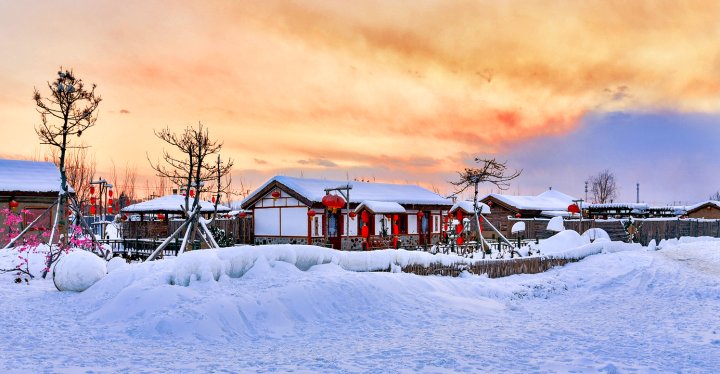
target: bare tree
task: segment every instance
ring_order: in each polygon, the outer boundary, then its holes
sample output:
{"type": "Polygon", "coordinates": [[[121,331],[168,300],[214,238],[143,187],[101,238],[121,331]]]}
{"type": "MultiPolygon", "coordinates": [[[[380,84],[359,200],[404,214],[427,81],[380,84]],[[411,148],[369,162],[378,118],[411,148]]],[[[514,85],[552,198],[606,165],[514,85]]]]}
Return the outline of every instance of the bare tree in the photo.
{"type": "MultiPolygon", "coordinates": [[[[88,203],[90,194],[90,183],[94,178],[96,171],[96,160],[94,154],[89,153],[88,148],[81,144],[79,148],[71,149],[66,153],[65,168],[68,185],[74,189],[75,196],[80,204],[84,205],[88,203]]],[[[59,167],[59,148],[51,148],[49,158],[55,165],[59,167]]]]}
{"type": "Polygon", "coordinates": [[[709,196],[709,200],[720,201],[720,191],[716,191],[716,192],[712,194],[709,196]]]}
{"type": "MultiPolygon", "coordinates": [[[[53,254],[52,243],[55,229],[58,225],[64,228],[65,232],[64,239],[68,240],[65,207],[69,198],[69,191],[66,164],[67,150],[74,148],[83,148],[83,146],[72,146],[72,137],[80,137],[89,128],[95,125],[97,118],[97,109],[102,98],[95,94],[95,85],[87,89],[81,79],[76,78],[72,70],[65,70],[61,68],[55,81],[47,83],[50,92],[49,96],[44,98],[38,90],[34,90],[33,99],[42,121],[35,129],[40,139],[41,144],[46,144],[56,148],[59,152],[58,161],[61,179],[60,185],[61,191],[58,203],[58,208],[50,237],[50,249],[46,269],[59,257],[53,254]]],[[[48,271],[43,271],[44,279],[48,271]]]]}
{"type": "MultiPolygon", "coordinates": [[[[215,192],[216,196],[215,211],[220,200],[221,195],[229,186],[230,180],[224,183],[223,179],[229,176],[231,168],[233,164],[232,159],[222,163],[219,155],[223,144],[210,138],[208,129],[207,131],[200,122],[197,127],[188,126],[180,133],[172,133],[168,127],[154,134],[159,138],[174,148],[175,153],[179,152],[182,156],[177,156],[163,149],[162,160],[154,163],[148,158],[158,177],[166,178],[174,184],[183,187],[188,191],[195,190],[194,200],[190,203],[190,193],[185,194],[184,208],[188,216],[186,222],[187,230],[185,239],[190,232],[194,236],[199,222],[207,232],[205,224],[197,219],[199,212],[200,193],[204,191],[206,184],[215,183],[215,192]],[[213,155],[217,155],[217,160],[213,159],[213,155]]],[[[187,241],[184,239],[179,252],[184,250],[187,241]]],[[[155,253],[147,259],[153,260],[155,253]]],[[[155,251],[162,250],[163,244],[155,251]]],[[[180,231],[176,231],[175,235],[180,231]]]]}
{"type": "Polygon", "coordinates": [[[597,174],[589,178],[590,189],[593,199],[596,203],[605,203],[612,202],[617,196],[617,192],[618,190],[614,173],[608,169],[606,169],[601,171],[597,174]]]}

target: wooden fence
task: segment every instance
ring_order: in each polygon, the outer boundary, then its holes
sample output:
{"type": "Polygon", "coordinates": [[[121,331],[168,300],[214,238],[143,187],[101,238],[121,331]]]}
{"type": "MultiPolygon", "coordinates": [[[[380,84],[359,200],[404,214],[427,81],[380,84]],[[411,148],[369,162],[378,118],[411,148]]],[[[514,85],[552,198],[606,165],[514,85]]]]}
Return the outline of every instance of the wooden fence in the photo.
{"type": "Polygon", "coordinates": [[[527,258],[520,258],[500,260],[480,260],[471,264],[459,264],[445,265],[438,263],[427,266],[413,264],[402,268],[402,272],[420,275],[438,275],[458,277],[464,270],[471,274],[480,275],[485,274],[490,278],[495,278],[519,274],[534,274],[543,272],[555,266],[562,266],[568,263],[578,261],[578,259],[552,258],[546,257],[529,257],[527,258]]]}

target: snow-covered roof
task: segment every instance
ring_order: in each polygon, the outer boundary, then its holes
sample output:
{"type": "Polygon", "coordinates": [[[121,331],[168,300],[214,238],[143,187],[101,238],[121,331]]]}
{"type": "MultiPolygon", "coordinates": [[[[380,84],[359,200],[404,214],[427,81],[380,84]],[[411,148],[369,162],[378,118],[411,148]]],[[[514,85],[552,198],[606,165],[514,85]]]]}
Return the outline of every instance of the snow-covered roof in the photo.
{"type": "Polygon", "coordinates": [[[640,211],[644,211],[649,209],[649,205],[645,203],[600,203],[596,204],[587,204],[583,207],[593,209],[631,209],[640,211]]]}
{"type": "Polygon", "coordinates": [[[406,213],[406,209],[399,204],[395,202],[376,201],[368,200],[364,200],[355,210],[355,212],[359,212],[366,208],[369,211],[374,214],[385,214],[406,213]]]}
{"type": "Polygon", "coordinates": [[[417,185],[400,184],[375,183],[352,181],[343,181],[299,178],[284,176],[275,176],[258,188],[244,200],[242,206],[246,208],[249,203],[260,197],[266,187],[275,182],[287,187],[311,202],[316,203],[320,202],[325,194],[325,189],[348,185],[352,186],[350,193],[350,203],[360,203],[366,200],[379,201],[389,201],[401,204],[436,205],[452,206],[452,201],[417,185]]]}
{"type": "MultiPolygon", "coordinates": [[[[58,168],[51,162],[43,162],[22,160],[0,159],[0,191],[7,192],[60,192],[60,174],[58,168]]],[[[73,191],[71,186],[69,191],[73,191]]]]}
{"type": "MultiPolygon", "coordinates": [[[[471,201],[466,201],[458,201],[453,205],[449,211],[453,213],[459,209],[461,209],[466,213],[470,213],[474,214],[474,203],[471,201]]],[[[485,214],[490,214],[490,207],[484,203],[478,202],[478,207],[480,207],[480,213],[485,214]]]]}
{"type": "MultiPolygon", "coordinates": [[[[150,213],[159,212],[182,213],[183,211],[182,207],[185,203],[185,197],[181,195],[168,195],[139,203],[130,205],[120,210],[124,213],[150,213]]],[[[214,211],[214,204],[208,201],[202,201],[201,199],[200,204],[202,213],[210,213],[214,211]]],[[[223,205],[218,204],[218,212],[228,212],[232,209],[223,205]]]]}
{"type": "Polygon", "coordinates": [[[519,210],[561,211],[562,210],[567,210],[568,205],[573,204],[574,197],[565,194],[555,190],[548,190],[536,196],[519,196],[496,194],[494,193],[483,196],[480,200],[484,200],[491,197],[519,210]]]}
{"type": "Polygon", "coordinates": [[[715,206],[715,207],[720,209],[720,201],[714,200],[707,200],[686,207],[686,210],[688,213],[698,209],[699,208],[706,205],[711,206],[715,206]]]}

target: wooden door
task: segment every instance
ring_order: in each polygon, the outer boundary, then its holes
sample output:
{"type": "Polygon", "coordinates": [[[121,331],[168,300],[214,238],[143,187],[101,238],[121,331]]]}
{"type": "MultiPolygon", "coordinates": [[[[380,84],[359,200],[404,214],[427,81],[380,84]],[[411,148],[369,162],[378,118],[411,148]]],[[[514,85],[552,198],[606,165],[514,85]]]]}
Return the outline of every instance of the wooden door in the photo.
{"type": "Polygon", "coordinates": [[[344,230],[343,220],[343,216],[339,212],[335,213],[328,213],[328,239],[330,243],[334,249],[341,249],[341,240],[344,230]]]}

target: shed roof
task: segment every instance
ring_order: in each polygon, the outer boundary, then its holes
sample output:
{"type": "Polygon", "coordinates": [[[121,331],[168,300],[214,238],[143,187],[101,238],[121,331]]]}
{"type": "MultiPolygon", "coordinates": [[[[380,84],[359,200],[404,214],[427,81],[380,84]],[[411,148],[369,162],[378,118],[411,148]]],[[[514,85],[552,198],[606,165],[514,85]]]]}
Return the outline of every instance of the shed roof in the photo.
{"type": "MultiPolygon", "coordinates": [[[[458,201],[450,208],[449,212],[452,213],[456,212],[458,209],[462,209],[465,213],[469,213],[474,214],[474,203],[471,201],[466,201],[458,201]]],[[[484,203],[478,202],[478,207],[480,207],[480,213],[485,214],[490,214],[490,207],[484,203]]]]}
{"type": "Polygon", "coordinates": [[[314,203],[319,203],[325,195],[325,189],[348,185],[352,186],[350,193],[350,203],[361,203],[366,200],[395,202],[399,204],[436,205],[451,206],[452,201],[417,185],[377,183],[299,178],[284,176],[275,176],[253,192],[242,203],[242,207],[247,209],[268,192],[267,189],[275,185],[281,185],[293,191],[307,202],[314,203]]]}
{"type": "MultiPolygon", "coordinates": [[[[181,208],[185,203],[185,197],[181,195],[167,195],[143,202],[130,205],[120,210],[124,213],[183,213],[183,209],[181,208]]],[[[214,204],[208,201],[201,201],[200,200],[201,213],[210,213],[214,211],[214,204]]],[[[218,204],[218,212],[231,212],[230,208],[226,206],[218,204]]]]}
{"type": "MultiPolygon", "coordinates": [[[[23,160],[4,159],[0,159],[0,191],[10,193],[15,192],[56,193],[60,192],[60,174],[58,168],[51,162],[43,162],[23,160]]],[[[70,190],[72,193],[72,186],[70,190]]]]}
{"type": "Polygon", "coordinates": [[[555,190],[548,190],[536,196],[519,196],[496,194],[494,193],[483,196],[480,200],[485,200],[491,197],[505,204],[518,210],[560,211],[563,210],[567,210],[568,205],[573,204],[574,197],[555,190]]]}
{"type": "Polygon", "coordinates": [[[395,202],[376,201],[366,200],[361,203],[355,210],[355,212],[359,212],[366,208],[369,211],[374,214],[385,214],[406,213],[406,209],[399,204],[395,202]]]}
{"type": "Polygon", "coordinates": [[[714,207],[720,209],[720,201],[714,200],[707,200],[702,202],[688,206],[686,210],[688,214],[705,207],[714,207]]]}

